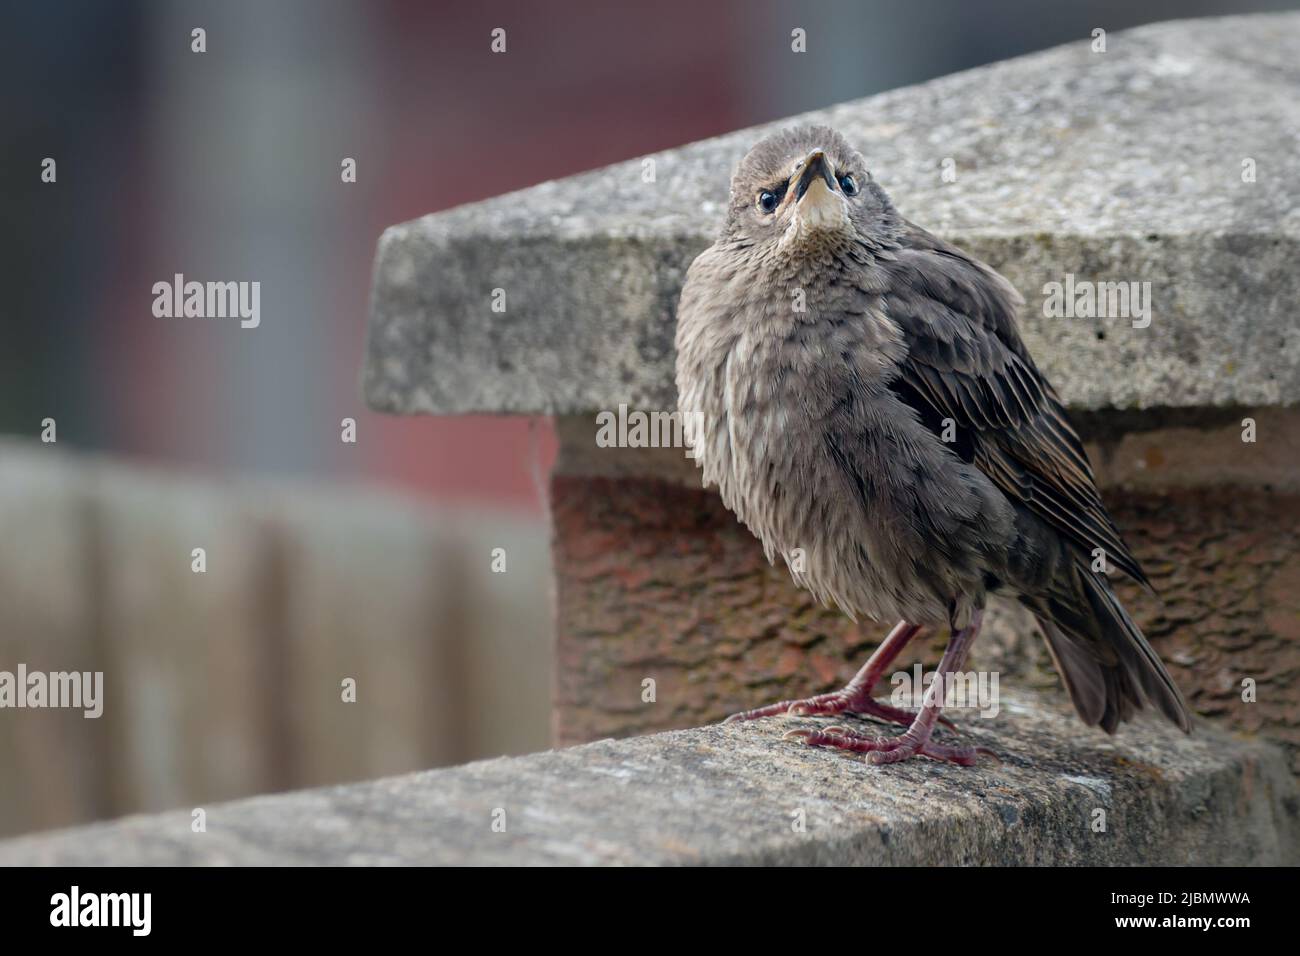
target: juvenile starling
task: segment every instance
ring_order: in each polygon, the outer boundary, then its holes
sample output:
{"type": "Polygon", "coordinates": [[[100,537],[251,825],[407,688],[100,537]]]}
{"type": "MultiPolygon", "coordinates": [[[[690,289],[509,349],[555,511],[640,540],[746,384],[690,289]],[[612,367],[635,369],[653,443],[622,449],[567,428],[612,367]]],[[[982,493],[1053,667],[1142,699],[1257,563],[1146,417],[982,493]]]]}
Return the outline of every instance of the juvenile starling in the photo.
{"type": "Polygon", "coordinates": [[[875,739],[840,728],[794,732],[811,744],[864,752],[877,764],[924,756],[971,766],[984,748],[952,746],[931,739],[944,699],[945,676],[961,670],[978,631],[988,594],[1010,594],[1033,611],[1079,717],[1109,733],[1149,702],[1184,731],[1191,731],[1187,707],[1164,666],[1094,564],[1099,553],[1109,565],[1150,587],[1099,498],[1089,461],[1054,389],[1037,369],[1014,324],[1020,294],[993,269],[903,218],[868,171],[864,159],[832,128],[814,127],[782,131],[756,144],[734,174],[726,222],[718,240],[691,264],[681,297],[676,336],[679,404],[703,479],[762,542],[769,562],[782,555],[798,585],[850,615],[899,622],[855,678],[840,691],[738,713],[730,721],[788,714],[863,713],[908,726],[901,736],[875,739]],[[871,690],[900,651],[923,627],[950,627],[952,636],[919,712],[874,702],[871,690]]]}

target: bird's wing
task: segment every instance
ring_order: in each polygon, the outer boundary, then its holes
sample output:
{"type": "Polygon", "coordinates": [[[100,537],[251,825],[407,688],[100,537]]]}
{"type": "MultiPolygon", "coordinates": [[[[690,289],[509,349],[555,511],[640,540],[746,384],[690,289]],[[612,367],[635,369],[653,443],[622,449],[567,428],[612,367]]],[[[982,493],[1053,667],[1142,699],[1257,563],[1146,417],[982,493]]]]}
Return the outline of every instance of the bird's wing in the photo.
{"type": "Polygon", "coordinates": [[[1108,563],[1149,587],[1145,574],[1125,545],[1098,495],[1090,463],[1055,391],[1037,370],[1014,325],[1014,313],[1022,298],[1005,279],[963,252],[909,223],[900,250],[877,261],[892,275],[887,298],[888,316],[900,326],[909,350],[893,390],[936,431],[949,418],[957,428],[955,451],[975,464],[1013,501],[1019,502],[1089,554],[1100,546],[1108,563]]]}

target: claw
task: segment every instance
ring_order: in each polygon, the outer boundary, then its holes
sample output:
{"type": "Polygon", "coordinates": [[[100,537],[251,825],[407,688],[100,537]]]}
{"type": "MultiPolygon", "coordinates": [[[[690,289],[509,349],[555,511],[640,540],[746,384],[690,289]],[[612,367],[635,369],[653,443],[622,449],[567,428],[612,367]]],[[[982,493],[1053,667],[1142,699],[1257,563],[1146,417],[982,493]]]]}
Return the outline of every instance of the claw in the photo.
{"type": "Polygon", "coordinates": [[[980,755],[987,755],[1001,764],[1001,759],[994,751],[982,746],[958,747],[939,743],[929,739],[921,740],[906,734],[894,737],[872,737],[839,725],[822,727],[790,729],[782,737],[786,740],[801,740],[805,745],[866,754],[867,763],[878,765],[897,763],[919,756],[942,762],[949,762],[964,766],[975,766],[980,755]]]}
{"type": "Polygon", "coordinates": [[[919,744],[912,740],[900,740],[896,746],[868,754],[868,762],[874,765],[880,765],[901,762],[915,756],[924,756],[937,761],[945,761],[968,767],[976,765],[978,756],[982,754],[991,756],[1001,765],[1001,760],[994,752],[984,747],[953,747],[928,741],[919,744]]]}
{"type": "Polygon", "coordinates": [[[858,709],[894,723],[909,725],[916,715],[876,703],[870,695],[883,673],[900,652],[921,630],[920,626],[900,621],[893,629],[850,683],[840,690],[797,700],[788,700],[731,715],[723,723],[732,723],[779,715],[798,716],[829,716],[858,709]]]}
{"type": "MultiPolygon", "coordinates": [[[[988,755],[1001,764],[1001,759],[993,751],[981,746],[958,747],[931,741],[936,723],[957,729],[939,713],[941,702],[930,702],[916,712],[877,702],[870,695],[882,672],[920,628],[900,622],[855,678],[842,690],[801,700],[785,701],[729,717],[725,723],[780,714],[788,716],[831,716],[847,712],[857,713],[908,726],[907,732],[895,737],[871,737],[836,724],[817,729],[798,728],[785,732],[783,740],[801,740],[807,744],[866,754],[871,764],[895,763],[917,756],[969,766],[975,765],[980,755],[988,755]]],[[[980,628],[982,611],[976,609],[968,626],[953,632],[938,671],[946,674],[959,671],[980,628]]]]}

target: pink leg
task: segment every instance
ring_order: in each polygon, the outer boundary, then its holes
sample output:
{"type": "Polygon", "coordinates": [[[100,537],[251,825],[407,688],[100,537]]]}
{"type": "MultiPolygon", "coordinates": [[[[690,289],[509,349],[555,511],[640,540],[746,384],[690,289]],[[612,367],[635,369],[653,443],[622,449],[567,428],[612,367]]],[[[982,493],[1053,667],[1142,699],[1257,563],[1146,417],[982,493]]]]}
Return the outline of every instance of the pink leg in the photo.
{"type": "Polygon", "coordinates": [[[908,727],[917,716],[916,712],[882,704],[874,700],[871,695],[876,684],[898,655],[921,630],[920,626],[900,621],[849,683],[840,690],[803,699],[784,700],[773,704],[731,715],[723,722],[728,723],[779,715],[804,716],[825,716],[848,712],[872,716],[908,727]]]}
{"type": "Polygon", "coordinates": [[[826,746],[869,754],[870,763],[881,764],[899,762],[919,755],[969,766],[974,764],[979,753],[997,758],[993,751],[982,747],[952,747],[932,742],[930,738],[940,714],[950,676],[962,669],[981,624],[983,612],[976,610],[969,626],[954,633],[943,656],[936,679],[928,689],[920,711],[904,734],[891,738],[872,738],[837,726],[816,730],[799,729],[786,734],[786,738],[801,738],[811,746],[826,746]]]}

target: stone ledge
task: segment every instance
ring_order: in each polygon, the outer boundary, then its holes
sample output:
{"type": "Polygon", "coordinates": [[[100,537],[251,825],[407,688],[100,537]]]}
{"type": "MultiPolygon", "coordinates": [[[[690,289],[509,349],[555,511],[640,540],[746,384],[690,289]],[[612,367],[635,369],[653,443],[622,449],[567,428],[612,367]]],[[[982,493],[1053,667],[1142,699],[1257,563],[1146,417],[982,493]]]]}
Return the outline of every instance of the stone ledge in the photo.
{"type": "MultiPolygon", "coordinates": [[[[1300,127],[1300,13],[1162,23],[1110,35],[1106,54],[1091,53],[1087,36],[1076,43],[781,121],[830,123],[860,147],[904,214],[970,249],[1004,272],[1029,300],[1020,321],[1029,346],[1068,404],[1079,409],[1293,405],[1300,394],[1300,335],[1291,313],[1300,296],[1300,202],[1293,187],[1300,174],[1294,131],[1300,127]],[[1151,326],[1044,318],[1041,289],[1069,273],[1096,281],[1150,281],[1153,306],[1151,326]],[[943,159],[956,161],[957,182],[941,181],[943,159]],[[1241,182],[1244,158],[1256,162],[1257,182],[1241,182]]],[[[397,225],[384,232],[377,253],[363,391],[372,408],[399,413],[583,413],[618,407],[669,408],[675,405],[672,368],[676,301],[685,268],[719,228],[732,167],[765,128],[745,130],[657,154],[655,183],[643,183],[640,159],[397,225]],[[490,311],[494,288],[506,290],[506,313],[490,311]]]]}
{"type": "Polygon", "coordinates": [[[716,726],[583,746],[334,788],[275,795],[207,807],[207,833],[192,834],[188,810],[0,842],[0,865],[356,864],[1188,864],[1235,865],[1300,862],[1300,811],[1294,785],[1277,750],[1200,725],[1190,739],[1158,723],[1131,724],[1114,740],[1087,728],[1043,697],[1003,695],[1001,714],[989,719],[957,718],[971,740],[997,747],[1007,762],[965,769],[922,760],[891,767],[870,767],[862,759],[781,740],[783,730],[811,721],[771,720],[744,726],[716,726]],[[494,809],[505,810],[506,833],[492,832],[494,809]],[[1106,832],[1093,832],[1096,809],[1106,810],[1106,832]],[[798,810],[804,813],[805,833],[791,826],[798,810]]]}

